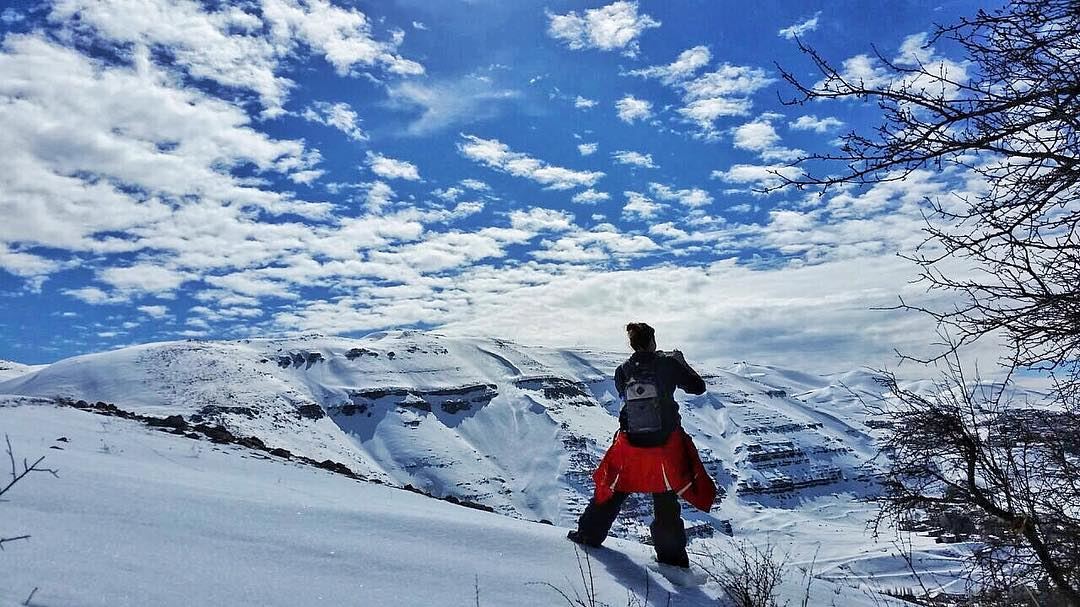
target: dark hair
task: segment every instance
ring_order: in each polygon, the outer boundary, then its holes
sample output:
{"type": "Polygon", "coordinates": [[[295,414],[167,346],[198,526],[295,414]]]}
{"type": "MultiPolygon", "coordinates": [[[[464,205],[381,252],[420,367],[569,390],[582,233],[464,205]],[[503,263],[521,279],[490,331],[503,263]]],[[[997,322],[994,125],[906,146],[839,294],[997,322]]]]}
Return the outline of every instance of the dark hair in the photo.
{"type": "Polygon", "coordinates": [[[630,323],[626,325],[626,329],[629,339],[631,347],[636,351],[646,350],[654,340],[655,332],[653,328],[645,323],[630,323]]]}

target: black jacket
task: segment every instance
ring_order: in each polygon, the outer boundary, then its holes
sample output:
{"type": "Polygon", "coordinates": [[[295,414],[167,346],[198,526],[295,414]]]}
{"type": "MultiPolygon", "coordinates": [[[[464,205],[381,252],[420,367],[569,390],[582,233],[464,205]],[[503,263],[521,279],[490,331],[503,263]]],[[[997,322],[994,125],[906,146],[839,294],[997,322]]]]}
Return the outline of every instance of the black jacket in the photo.
{"type": "MultiPolygon", "coordinates": [[[[648,363],[655,362],[657,387],[661,398],[661,430],[655,433],[632,436],[631,444],[641,447],[656,446],[663,444],[672,431],[680,425],[681,419],[674,396],[675,389],[679,388],[690,394],[703,394],[706,390],[705,382],[696,371],[687,364],[664,352],[650,352],[638,351],[616,369],[614,379],[616,388],[621,399],[625,398],[625,390],[627,381],[630,376],[629,367],[635,362],[648,363]]],[[[627,428],[625,408],[620,413],[620,429],[625,432],[627,428]]]]}

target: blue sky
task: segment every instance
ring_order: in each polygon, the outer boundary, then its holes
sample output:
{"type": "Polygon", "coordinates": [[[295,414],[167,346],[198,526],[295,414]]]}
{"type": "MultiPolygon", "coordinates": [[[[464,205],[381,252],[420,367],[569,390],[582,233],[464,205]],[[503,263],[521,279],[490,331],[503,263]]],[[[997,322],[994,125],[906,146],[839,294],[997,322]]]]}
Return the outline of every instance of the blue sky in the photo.
{"type": "Polygon", "coordinates": [[[915,271],[895,254],[919,244],[922,198],[969,186],[952,177],[918,172],[903,184],[817,196],[792,190],[760,195],[773,170],[805,151],[828,151],[840,133],[874,126],[875,107],[848,103],[780,104],[793,94],[779,78],[777,63],[814,83],[816,74],[791,37],[795,33],[849,73],[868,80],[882,77],[871,49],[898,62],[935,62],[961,78],[968,66],[946,46],[926,47],[925,32],[984,6],[973,2],[577,2],[256,0],[241,3],[99,0],[60,0],[49,3],[8,3],[0,15],[0,129],[6,139],[0,162],[0,358],[34,363],[153,340],[234,338],[306,331],[352,335],[393,327],[439,328],[448,332],[497,335],[530,343],[622,347],[621,324],[642,319],[657,326],[664,346],[716,361],[747,359],[828,371],[887,363],[895,346],[917,351],[933,334],[925,319],[871,309],[925,294],[907,282],[915,271]]]}

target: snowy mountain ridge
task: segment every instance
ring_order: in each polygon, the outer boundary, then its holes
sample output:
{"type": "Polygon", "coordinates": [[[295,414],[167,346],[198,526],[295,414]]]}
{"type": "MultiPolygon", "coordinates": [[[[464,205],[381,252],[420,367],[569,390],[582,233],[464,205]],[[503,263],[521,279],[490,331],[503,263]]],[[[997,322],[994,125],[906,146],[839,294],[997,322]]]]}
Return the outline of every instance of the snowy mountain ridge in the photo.
{"type": "MultiPolygon", "coordinates": [[[[51,424],[76,423],[82,442],[100,440],[99,453],[124,456],[127,442],[159,445],[131,463],[139,473],[108,472],[125,491],[140,493],[143,484],[157,485],[157,466],[187,466],[185,452],[202,453],[218,428],[244,440],[212,447],[213,452],[273,461],[276,449],[291,454],[275,465],[291,468],[312,464],[356,478],[416,490],[448,501],[477,504],[521,525],[537,520],[561,527],[543,535],[548,542],[573,525],[593,492],[591,474],[617,429],[618,400],[611,376],[627,353],[525,346],[499,339],[450,337],[429,331],[381,332],[357,339],[312,335],[232,341],[180,341],[148,344],[67,359],[39,368],[24,368],[0,385],[2,431],[36,438],[40,450],[61,432],[51,424]],[[158,420],[181,420],[187,437],[171,437],[131,421],[96,416],[67,407],[49,407],[60,400],[103,401],[97,412],[123,411],[158,420]],[[246,439],[258,449],[243,454],[246,439]]],[[[695,364],[708,385],[705,395],[677,394],[684,424],[723,494],[709,514],[683,508],[693,551],[724,549],[733,540],[779,545],[793,563],[815,564],[815,579],[857,588],[910,584],[906,563],[865,533],[876,507],[860,498],[874,494],[874,437],[887,422],[867,413],[861,399],[875,399],[881,390],[868,370],[827,377],[743,362],[717,369],[695,364]]],[[[923,537],[917,543],[920,561],[947,585],[961,584],[961,551],[923,537]]],[[[634,543],[650,541],[651,499],[632,495],[612,532],[634,543]]],[[[208,468],[197,483],[170,488],[170,508],[222,491],[208,468]]],[[[35,521],[52,509],[46,501],[25,520],[35,521]]],[[[387,493],[379,503],[410,502],[387,493]]],[[[277,495],[278,488],[251,489],[277,495]]],[[[204,521],[207,532],[219,524],[204,521]]]]}
{"type": "MultiPolygon", "coordinates": [[[[363,477],[399,486],[412,485],[430,494],[477,502],[506,515],[570,526],[592,493],[591,473],[617,427],[618,402],[611,375],[626,354],[576,349],[529,347],[491,338],[451,338],[433,332],[381,332],[358,339],[316,336],[219,342],[180,341],[144,345],[64,360],[0,383],[0,393],[105,401],[132,412],[158,416],[179,415],[192,422],[220,424],[238,435],[257,437],[267,445],[314,459],[340,461],[363,477]]],[[[872,388],[870,373],[853,373],[838,380],[741,362],[727,369],[699,368],[709,388],[703,396],[680,395],[684,426],[694,438],[707,466],[728,498],[713,514],[686,512],[695,533],[709,535],[739,520],[758,503],[775,507],[841,491],[861,495],[869,490],[866,463],[873,455],[873,427],[851,390],[872,388]]],[[[647,500],[635,500],[616,530],[623,537],[642,537],[649,515],[647,500]]]]}

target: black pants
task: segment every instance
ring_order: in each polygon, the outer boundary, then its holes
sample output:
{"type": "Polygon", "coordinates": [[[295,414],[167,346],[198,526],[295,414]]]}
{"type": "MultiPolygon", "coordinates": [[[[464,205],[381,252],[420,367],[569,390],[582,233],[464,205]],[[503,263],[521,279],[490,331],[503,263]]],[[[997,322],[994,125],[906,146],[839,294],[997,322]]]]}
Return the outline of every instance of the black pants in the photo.
{"type": "MultiPolygon", "coordinates": [[[[688,557],[686,551],[687,540],[678,497],[674,492],[652,493],[654,512],[654,521],[649,525],[658,562],[687,567],[688,557]]],[[[602,504],[597,504],[594,497],[578,520],[578,530],[585,542],[598,546],[603,542],[628,495],[627,493],[615,492],[611,498],[602,504]]]]}

